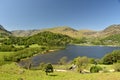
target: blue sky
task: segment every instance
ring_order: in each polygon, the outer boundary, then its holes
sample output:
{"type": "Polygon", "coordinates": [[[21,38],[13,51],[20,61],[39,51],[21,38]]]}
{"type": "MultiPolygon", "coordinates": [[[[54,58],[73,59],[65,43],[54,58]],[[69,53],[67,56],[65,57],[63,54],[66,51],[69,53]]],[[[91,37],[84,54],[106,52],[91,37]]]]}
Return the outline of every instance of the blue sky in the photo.
{"type": "Polygon", "coordinates": [[[25,30],[36,29],[49,28],[59,26],[67,26],[71,27],[75,29],[85,29],[98,30],[102,30],[108,26],[114,24],[120,24],[120,0],[0,0],[0,24],[4,26],[4,28],[5,28],[10,31],[13,30],[25,30]]]}

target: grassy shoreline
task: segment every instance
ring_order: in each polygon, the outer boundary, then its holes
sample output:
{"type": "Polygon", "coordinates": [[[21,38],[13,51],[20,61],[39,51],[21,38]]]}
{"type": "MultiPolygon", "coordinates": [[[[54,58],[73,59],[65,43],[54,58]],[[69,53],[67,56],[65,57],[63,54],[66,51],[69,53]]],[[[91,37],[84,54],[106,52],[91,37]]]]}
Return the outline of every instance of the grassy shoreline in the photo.
{"type": "Polygon", "coordinates": [[[94,46],[107,47],[120,47],[120,45],[99,45],[87,44],[72,44],[72,45],[85,46],[94,46]]]}
{"type": "Polygon", "coordinates": [[[54,46],[56,47],[52,47],[48,48],[50,47],[40,46],[36,46],[38,47],[33,46],[32,47],[26,48],[22,50],[15,52],[0,52],[0,65],[7,64],[5,63],[12,62],[19,62],[20,60],[24,60],[37,55],[40,54],[46,54],[51,52],[60,50],[66,48],[64,47],[58,47],[54,46]]]}
{"type": "Polygon", "coordinates": [[[27,70],[22,68],[15,63],[10,63],[12,64],[6,64],[2,66],[0,66],[0,80],[119,80],[120,78],[120,74],[119,72],[105,73],[93,73],[85,74],[81,74],[77,72],[70,71],[64,72],[59,72],[55,71],[52,73],[51,73],[47,76],[44,71],[38,70],[27,70]]]}

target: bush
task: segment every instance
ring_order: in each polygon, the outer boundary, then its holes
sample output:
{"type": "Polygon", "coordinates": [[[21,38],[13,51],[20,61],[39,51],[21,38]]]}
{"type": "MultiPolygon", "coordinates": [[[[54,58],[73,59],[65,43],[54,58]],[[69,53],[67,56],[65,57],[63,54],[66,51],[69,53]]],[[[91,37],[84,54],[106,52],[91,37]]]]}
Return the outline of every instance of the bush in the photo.
{"type": "Polygon", "coordinates": [[[110,53],[105,55],[102,59],[103,60],[103,64],[111,64],[116,63],[119,59],[120,61],[120,50],[114,50],[114,51],[110,53]]]}
{"type": "Polygon", "coordinates": [[[87,68],[89,62],[87,57],[85,56],[81,57],[78,57],[73,60],[73,65],[74,63],[77,67],[77,71],[81,73],[83,69],[87,68]]]}
{"type": "Polygon", "coordinates": [[[49,75],[47,74],[53,72],[53,68],[52,64],[48,63],[50,64],[46,64],[45,69],[46,75],[49,75]]]}
{"type": "Polygon", "coordinates": [[[92,66],[90,69],[91,74],[92,73],[96,73],[100,71],[101,70],[103,69],[99,66],[92,66]]]}

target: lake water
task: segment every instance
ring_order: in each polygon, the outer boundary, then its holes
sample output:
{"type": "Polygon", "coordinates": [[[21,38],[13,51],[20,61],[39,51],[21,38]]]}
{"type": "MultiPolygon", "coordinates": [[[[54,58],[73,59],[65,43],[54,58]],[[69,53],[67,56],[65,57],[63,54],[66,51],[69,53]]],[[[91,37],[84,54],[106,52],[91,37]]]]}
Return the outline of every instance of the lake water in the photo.
{"type": "MultiPolygon", "coordinates": [[[[68,61],[72,60],[77,57],[80,56],[86,56],[92,58],[101,58],[106,54],[112,52],[114,50],[120,50],[120,47],[114,47],[100,46],[84,46],[72,45],[68,45],[66,49],[53,52],[51,52],[47,54],[39,54],[35,56],[30,59],[32,62],[32,64],[37,65],[42,62],[49,63],[53,63],[54,64],[58,63],[59,59],[65,56],[67,57],[68,61]]],[[[20,64],[23,65],[28,61],[26,59],[25,61],[21,61],[20,64]]]]}

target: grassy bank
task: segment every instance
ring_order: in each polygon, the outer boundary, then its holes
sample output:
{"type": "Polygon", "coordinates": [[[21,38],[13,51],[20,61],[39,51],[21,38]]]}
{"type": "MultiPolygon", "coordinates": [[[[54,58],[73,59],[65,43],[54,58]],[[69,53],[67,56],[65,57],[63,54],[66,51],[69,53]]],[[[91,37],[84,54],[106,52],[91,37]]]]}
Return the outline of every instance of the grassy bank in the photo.
{"type": "Polygon", "coordinates": [[[12,64],[6,64],[2,66],[0,66],[0,80],[119,80],[120,78],[120,74],[119,72],[107,73],[93,73],[85,74],[81,74],[77,72],[68,71],[66,72],[58,72],[50,73],[48,76],[45,74],[46,73],[40,70],[26,70],[20,67],[15,63],[10,63],[12,64]]]}
{"type": "MultiPolygon", "coordinates": [[[[52,51],[55,51],[60,50],[66,48],[62,46],[63,47],[59,46],[60,47],[55,46],[51,47],[45,46],[40,46],[36,44],[34,45],[30,45],[29,47],[25,48],[22,49],[22,50],[11,52],[0,52],[0,65],[2,65],[6,63],[7,62],[18,62],[22,59],[30,58],[31,57],[38,54],[44,54],[48,53],[52,51]]],[[[18,48],[22,46],[16,46],[14,47],[18,47],[18,48]]],[[[22,48],[24,46],[23,44],[22,48]]]]}
{"type": "Polygon", "coordinates": [[[85,46],[96,46],[105,47],[103,46],[110,47],[120,47],[120,45],[100,45],[88,44],[72,44],[72,45],[85,46]]]}

